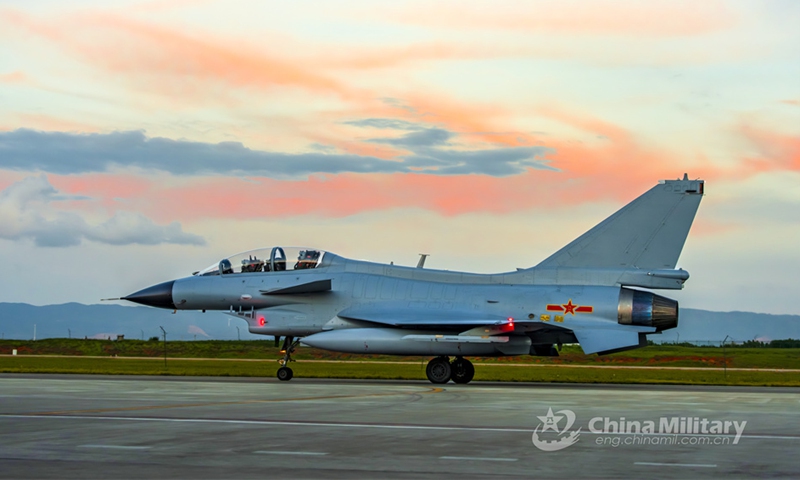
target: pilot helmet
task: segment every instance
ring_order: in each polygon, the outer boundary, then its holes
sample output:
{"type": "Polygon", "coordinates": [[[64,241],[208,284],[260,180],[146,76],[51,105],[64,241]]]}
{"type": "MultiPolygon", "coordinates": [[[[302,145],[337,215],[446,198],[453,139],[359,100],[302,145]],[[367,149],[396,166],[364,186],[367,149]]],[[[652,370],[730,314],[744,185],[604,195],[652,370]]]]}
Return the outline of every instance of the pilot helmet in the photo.
{"type": "Polygon", "coordinates": [[[222,259],[224,260],[221,260],[219,266],[221,271],[224,273],[231,270],[232,266],[230,260],[226,259],[222,259]]]}

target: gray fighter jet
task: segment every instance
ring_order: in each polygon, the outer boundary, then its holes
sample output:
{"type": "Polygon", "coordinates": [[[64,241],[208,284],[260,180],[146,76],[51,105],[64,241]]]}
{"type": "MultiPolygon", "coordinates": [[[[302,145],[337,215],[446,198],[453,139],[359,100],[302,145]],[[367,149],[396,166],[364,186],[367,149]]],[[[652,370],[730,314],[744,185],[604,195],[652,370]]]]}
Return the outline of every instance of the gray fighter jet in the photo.
{"type": "Polygon", "coordinates": [[[277,375],[280,380],[290,380],[294,374],[288,365],[300,340],[307,345],[337,352],[432,356],[425,373],[432,383],[469,383],[474,376],[474,367],[466,357],[521,355],[556,356],[563,343],[579,343],[586,354],[605,354],[646,346],[647,336],[678,326],[678,303],[644,289],[682,289],[689,272],[675,268],[704,191],[704,181],[684,179],[663,181],[534,267],[499,274],[477,274],[424,268],[424,256],[416,268],[349,259],[317,249],[278,246],[236,254],[186,278],[168,281],[128,295],[122,299],[155,307],[179,310],[220,310],[248,322],[249,332],[283,338],[282,357],[277,375]]]}

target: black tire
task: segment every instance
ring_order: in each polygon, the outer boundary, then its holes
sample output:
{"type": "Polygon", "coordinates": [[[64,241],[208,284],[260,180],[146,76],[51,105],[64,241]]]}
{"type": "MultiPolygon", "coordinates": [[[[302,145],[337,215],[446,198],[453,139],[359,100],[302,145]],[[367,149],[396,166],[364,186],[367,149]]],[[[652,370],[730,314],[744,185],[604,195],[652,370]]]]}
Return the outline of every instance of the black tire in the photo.
{"type": "Polygon", "coordinates": [[[426,367],[426,373],[428,380],[435,384],[444,384],[450,381],[452,373],[452,369],[449,360],[445,357],[438,357],[431,360],[426,367]]]}
{"type": "Polygon", "coordinates": [[[282,381],[288,381],[292,379],[293,377],[293,372],[291,368],[287,367],[282,367],[278,369],[277,374],[277,378],[282,381]]]}
{"type": "Polygon", "coordinates": [[[467,384],[474,378],[475,370],[473,365],[469,360],[462,358],[458,358],[451,363],[452,370],[452,380],[458,384],[467,384]]]}

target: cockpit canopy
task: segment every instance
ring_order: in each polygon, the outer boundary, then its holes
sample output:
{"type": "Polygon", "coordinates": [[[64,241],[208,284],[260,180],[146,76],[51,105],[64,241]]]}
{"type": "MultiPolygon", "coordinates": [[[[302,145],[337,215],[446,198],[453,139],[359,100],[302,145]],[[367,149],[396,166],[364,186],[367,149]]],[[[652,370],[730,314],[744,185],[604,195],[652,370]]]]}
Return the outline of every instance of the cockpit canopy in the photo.
{"type": "Polygon", "coordinates": [[[267,247],[243,252],[223,259],[217,263],[196,273],[197,276],[240,274],[259,272],[275,272],[291,270],[302,270],[316,268],[322,264],[325,252],[321,250],[301,247],[267,247]]]}

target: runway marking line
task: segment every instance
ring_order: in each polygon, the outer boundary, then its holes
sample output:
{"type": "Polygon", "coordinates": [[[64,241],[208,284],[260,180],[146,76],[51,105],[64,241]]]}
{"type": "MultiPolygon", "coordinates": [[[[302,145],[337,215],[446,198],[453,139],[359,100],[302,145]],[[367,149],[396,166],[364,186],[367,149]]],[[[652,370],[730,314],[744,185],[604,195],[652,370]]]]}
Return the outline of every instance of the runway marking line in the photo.
{"type": "Polygon", "coordinates": [[[79,445],[78,448],[87,448],[110,449],[114,449],[135,450],[145,450],[153,447],[147,446],[135,446],[113,445],[89,444],[85,445],[79,445]]]}
{"type": "Polygon", "coordinates": [[[253,454],[262,454],[285,455],[298,455],[319,456],[325,456],[329,454],[326,452],[314,452],[292,451],[254,451],[253,454]]]}
{"type": "Polygon", "coordinates": [[[711,468],[715,468],[718,466],[715,464],[691,464],[669,463],[645,462],[634,462],[634,465],[653,466],[664,466],[687,467],[692,467],[711,468]]]}
{"type": "MultiPolygon", "coordinates": [[[[296,426],[348,428],[359,428],[413,430],[497,432],[523,432],[528,433],[532,432],[532,428],[466,426],[435,425],[348,423],[301,421],[225,419],[142,417],[72,415],[11,414],[0,414],[0,418],[39,419],[102,420],[111,420],[137,422],[205,423],[212,424],[223,424],[296,426]]],[[[775,435],[741,434],[742,439],[757,439],[800,440],[800,435],[775,435]]],[[[595,433],[586,431],[581,433],[597,435],[630,435],[621,433],[595,433]]],[[[646,434],[652,436],[674,436],[674,434],[658,433],[646,434]]],[[[720,433],[719,437],[734,437],[734,434],[725,435],[720,433]]],[[[689,436],[703,436],[700,434],[685,434],[689,436]]]]}
{"type": "Polygon", "coordinates": [[[471,461],[486,461],[509,462],[514,462],[519,460],[516,458],[505,458],[499,457],[495,458],[491,457],[475,457],[453,456],[440,456],[439,459],[446,460],[455,460],[464,461],[462,460],[471,461]]]}
{"type": "Polygon", "coordinates": [[[369,394],[336,395],[272,399],[219,402],[193,403],[168,405],[159,405],[128,407],[94,409],[72,410],[31,413],[30,415],[52,416],[75,414],[100,413],[165,409],[233,405],[237,405],[271,403],[301,401],[355,398],[381,397],[388,396],[433,394],[443,392],[445,388],[435,387],[430,387],[423,391],[407,392],[393,392],[369,394]]]}

